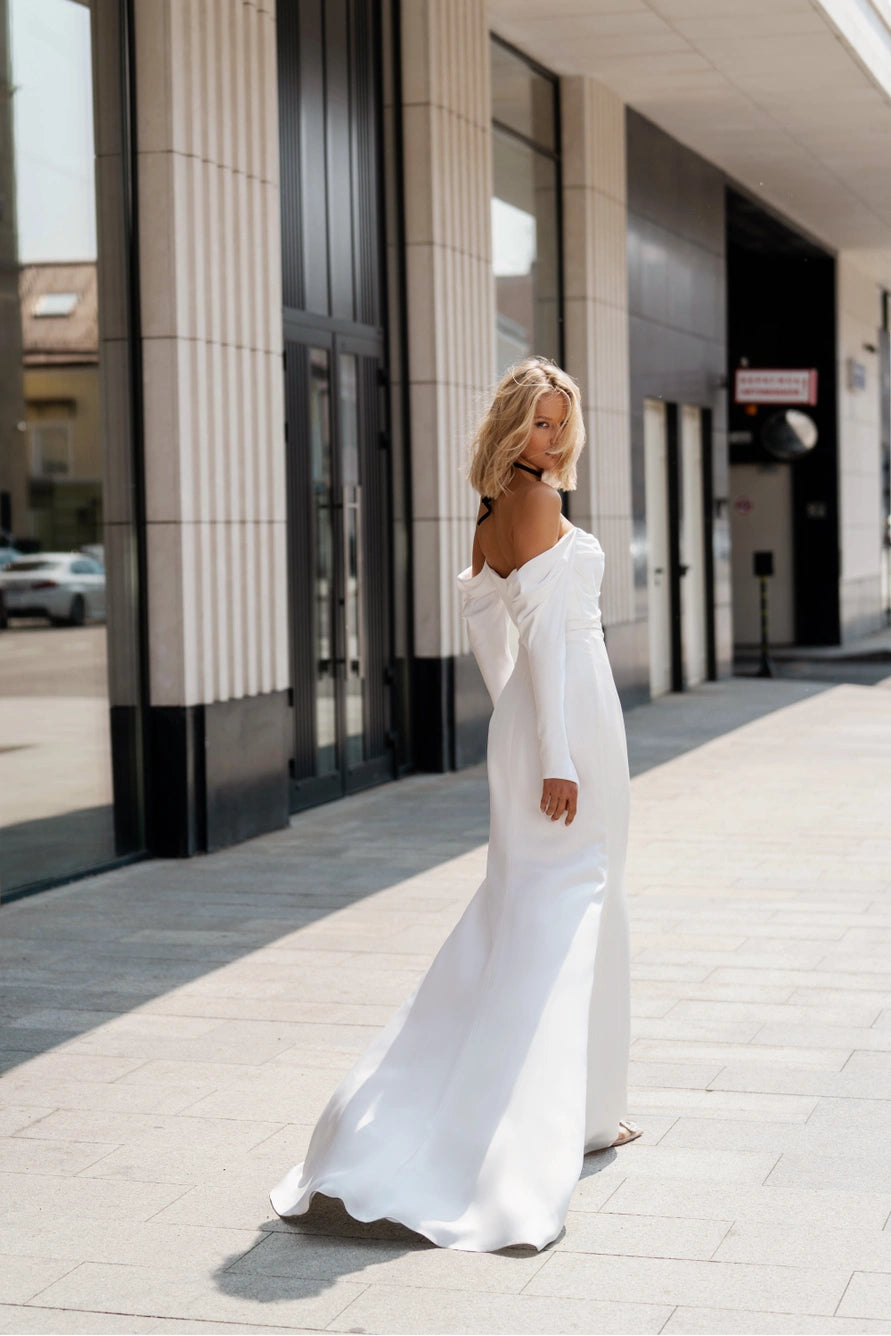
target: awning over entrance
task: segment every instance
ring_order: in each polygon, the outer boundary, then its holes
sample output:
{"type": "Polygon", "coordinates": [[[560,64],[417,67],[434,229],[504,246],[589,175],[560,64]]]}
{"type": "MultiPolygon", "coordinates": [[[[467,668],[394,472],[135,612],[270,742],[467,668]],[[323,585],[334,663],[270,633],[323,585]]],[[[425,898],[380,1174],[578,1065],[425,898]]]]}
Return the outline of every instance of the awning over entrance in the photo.
{"type": "Polygon", "coordinates": [[[891,3],[887,0],[711,0],[547,0],[490,0],[488,11],[492,29],[559,74],[589,75],[611,89],[630,105],[831,247],[859,252],[858,263],[887,285],[891,280],[891,3]]]}

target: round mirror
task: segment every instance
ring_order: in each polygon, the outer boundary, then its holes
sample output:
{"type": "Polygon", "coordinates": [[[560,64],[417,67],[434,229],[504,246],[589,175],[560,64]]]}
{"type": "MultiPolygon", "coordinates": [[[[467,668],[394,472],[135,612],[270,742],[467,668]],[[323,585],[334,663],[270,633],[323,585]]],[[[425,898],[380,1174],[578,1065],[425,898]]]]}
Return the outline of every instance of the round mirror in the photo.
{"type": "Polygon", "coordinates": [[[818,429],[812,417],[807,413],[793,409],[784,409],[771,414],[763,423],[760,434],[761,442],[765,449],[773,458],[783,461],[795,460],[809,451],[815,446],[818,438],[818,429]]]}

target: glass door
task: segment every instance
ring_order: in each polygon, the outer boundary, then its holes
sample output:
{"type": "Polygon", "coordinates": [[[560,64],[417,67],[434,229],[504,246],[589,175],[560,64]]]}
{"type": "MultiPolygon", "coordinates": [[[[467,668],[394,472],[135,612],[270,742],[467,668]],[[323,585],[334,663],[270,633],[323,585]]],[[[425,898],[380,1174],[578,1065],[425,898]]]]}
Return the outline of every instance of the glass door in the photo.
{"type": "Polygon", "coordinates": [[[291,551],[292,661],[295,728],[292,770],[292,811],[383,781],[393,776],[393,757],[389,727],[389,556],[386,506],[388,461],[381,430],[380,350],[376,341],[319,331],[289,330],[286,339],[286,383],[291,551]]]}

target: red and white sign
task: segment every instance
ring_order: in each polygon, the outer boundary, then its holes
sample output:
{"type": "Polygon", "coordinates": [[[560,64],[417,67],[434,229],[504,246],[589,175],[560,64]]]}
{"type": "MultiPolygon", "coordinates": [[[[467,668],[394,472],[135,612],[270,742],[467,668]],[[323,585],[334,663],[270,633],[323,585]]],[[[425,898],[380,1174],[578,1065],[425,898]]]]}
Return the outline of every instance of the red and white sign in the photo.
{"type": "Polygon", "coordinates": [[[733,509],[736,514],[742,516],[748,516],[754,510],[754,505],[750,497],[746,495],[740,495],[733,500],[733,509]]]}
{"type": "Polygon", "coordinates": [[[734,398],[736,403],[777,404],[798,404],[815,405],[817,401],[817,371],[813,369],[790,369],[740,368],[735,371],[734,398]]]}

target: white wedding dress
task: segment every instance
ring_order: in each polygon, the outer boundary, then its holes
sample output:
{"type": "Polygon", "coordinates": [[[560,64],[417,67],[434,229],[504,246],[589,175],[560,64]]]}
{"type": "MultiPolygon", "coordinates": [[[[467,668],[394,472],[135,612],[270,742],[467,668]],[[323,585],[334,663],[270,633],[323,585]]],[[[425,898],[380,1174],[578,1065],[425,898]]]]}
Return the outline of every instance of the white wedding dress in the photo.
{"type": "Polygon", "coordinates": [[[572,528],[556,544],[503,579],[486,564],[475,577],[466,569],[458,578],[471,644],[494,703],[488,745],[491,822],[486,877],[416,989],[333,1094],[312,1135],[307,1155],[269,1194],[275,1211],[284,1217],[305,1214],[315,1193],[341,1199],[350,1215],[363,1222],[387,1217],[445,1247],[487,1252],[515,1244],[546,1245],[560,1233],[586,1150],[612,1144],[625,1115],[629,1027],[629,953],[623,882],[629,806],[629,778],[622,712],[605,648],[598,608],[604,553],[592,534],[572,528]],[[578,778],[578,816],[569,827],[540,813],[542,778],[578,778]],[[509,620],[518,628],[520,649],[513,660],[509,620]]]}

